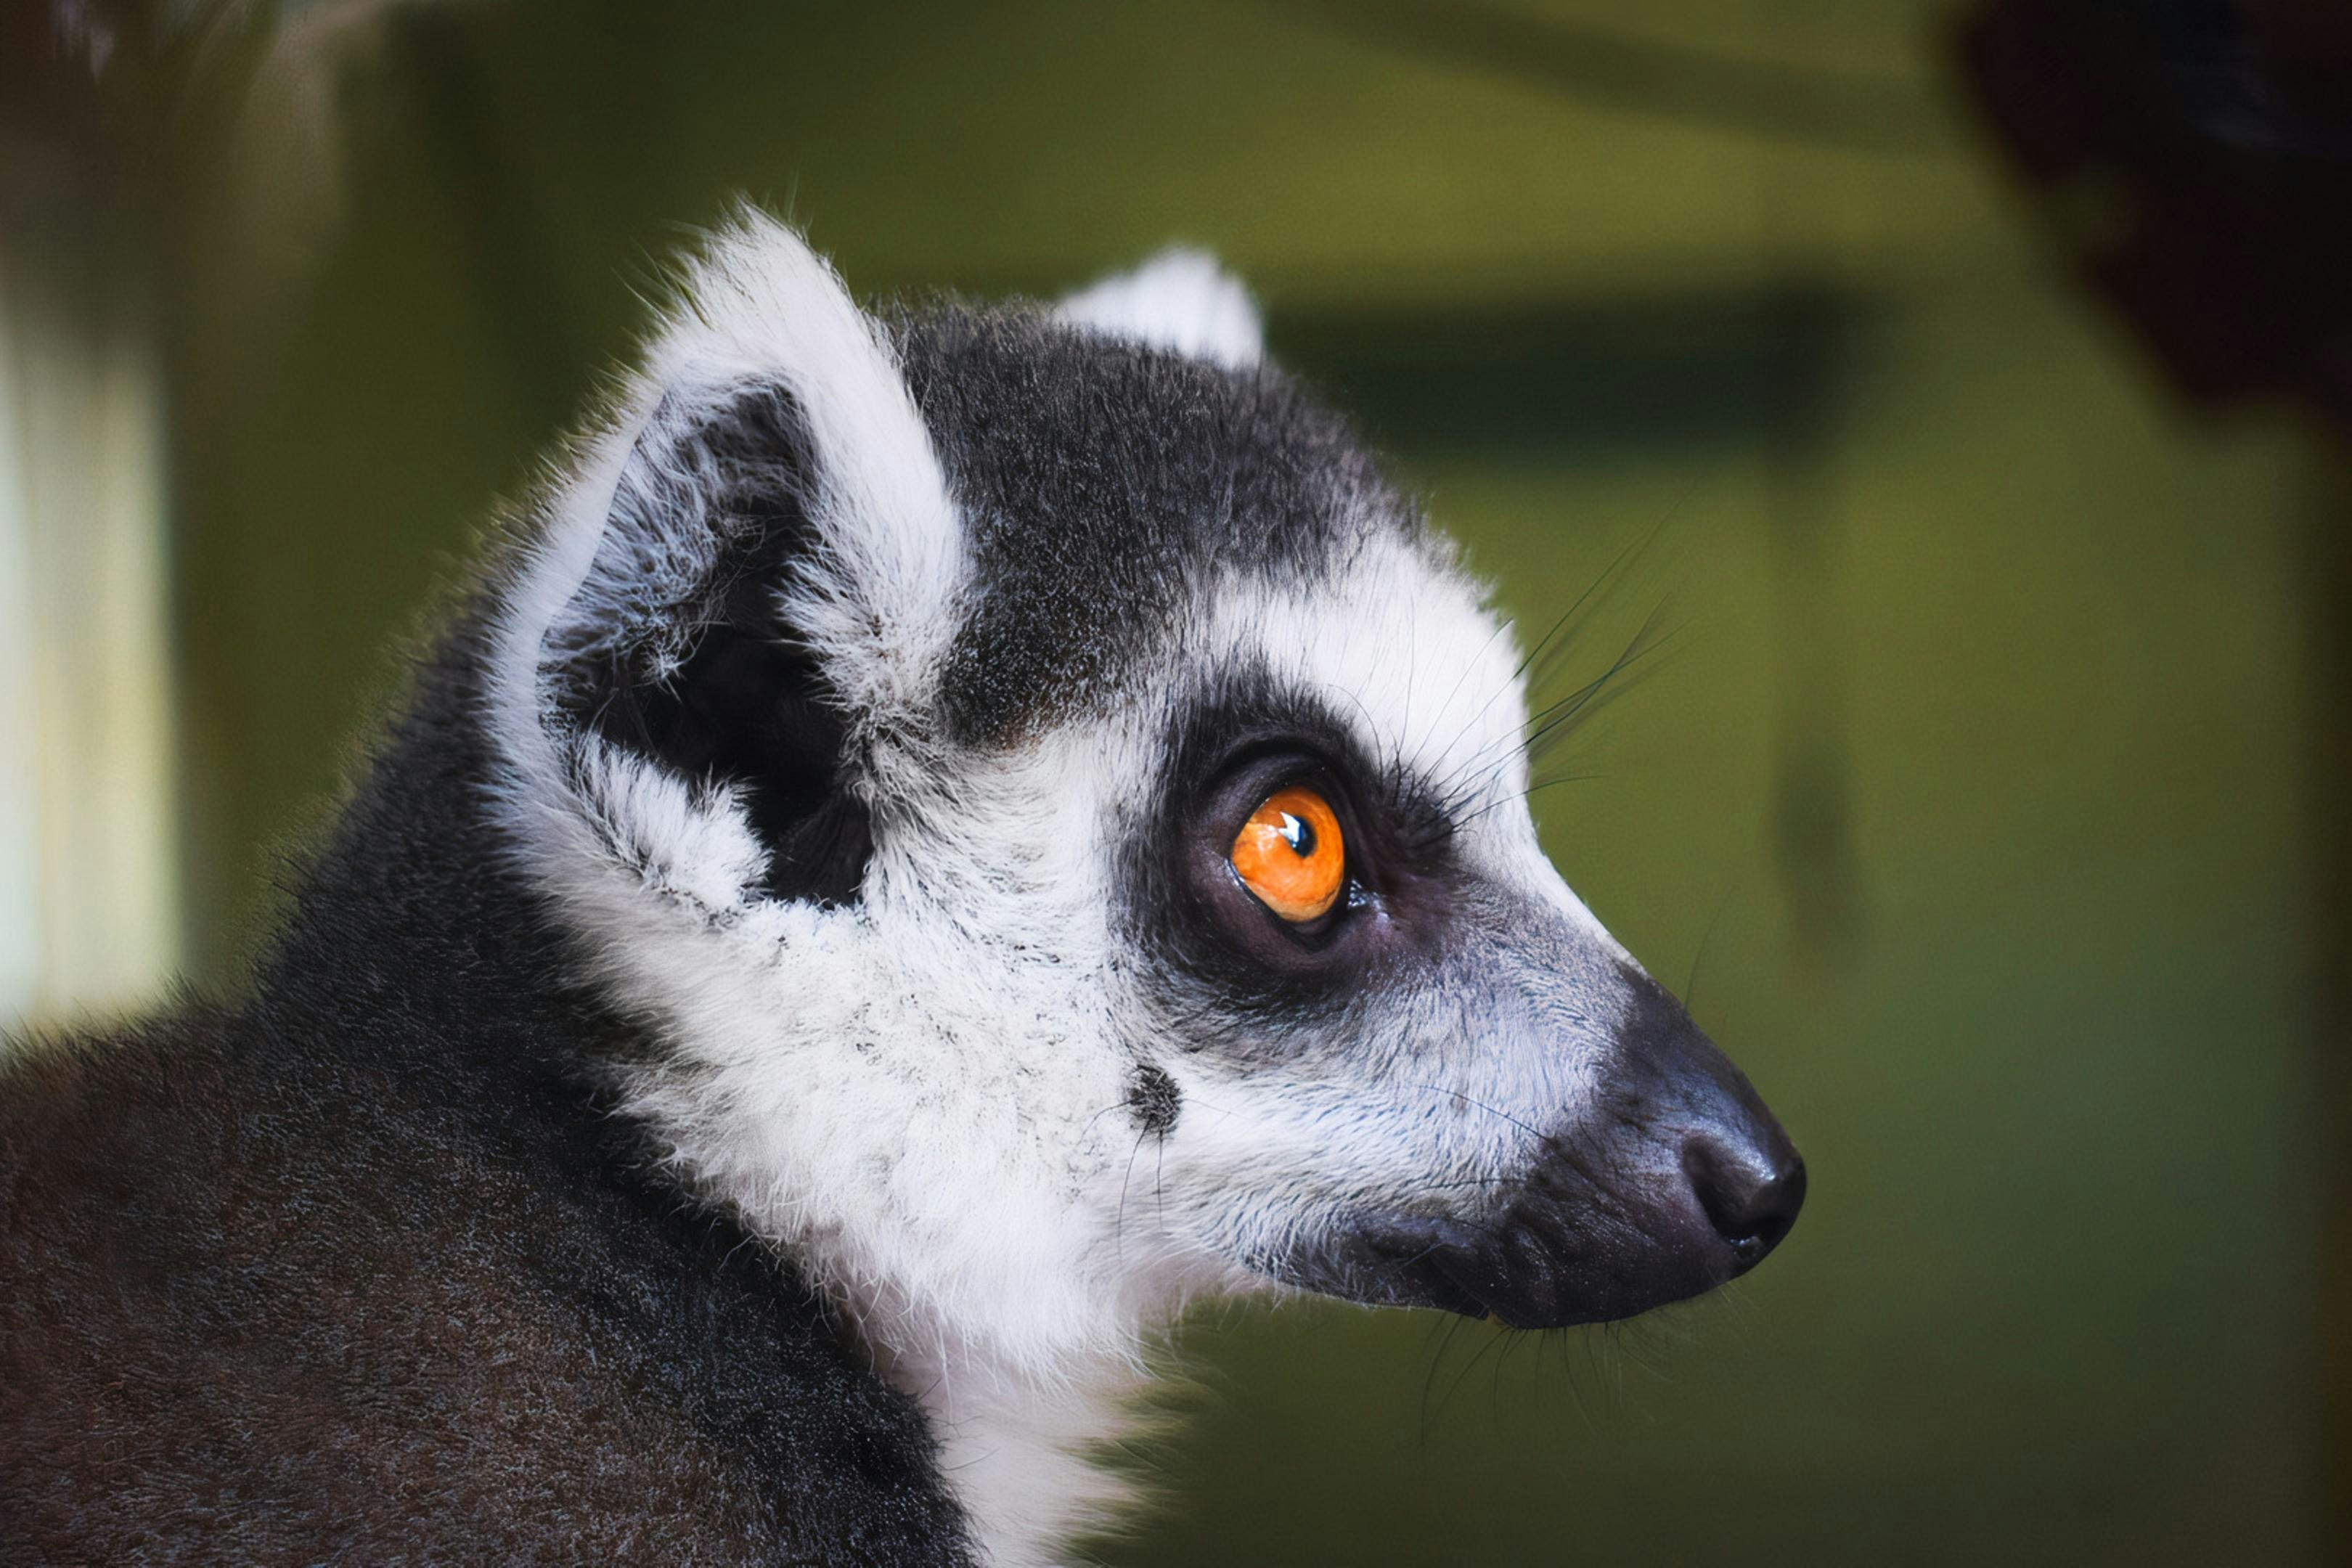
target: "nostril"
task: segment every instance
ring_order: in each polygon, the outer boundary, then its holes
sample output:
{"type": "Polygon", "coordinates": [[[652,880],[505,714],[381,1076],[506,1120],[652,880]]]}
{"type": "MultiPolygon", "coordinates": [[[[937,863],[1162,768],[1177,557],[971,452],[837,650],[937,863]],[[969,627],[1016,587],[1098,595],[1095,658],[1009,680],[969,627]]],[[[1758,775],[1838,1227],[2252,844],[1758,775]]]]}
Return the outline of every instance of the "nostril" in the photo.
{"type": "Polygon", "coordinates": [[[1805,1166],[1792,1150],[1734,1152],[1706,1137],[1694,1138],[1685,1146],[1683,1166],[1715,1231],[1730,1247],[1742,1272],[1762,1260],[1789,1232],[1803,1202],[1806,1184],[1805,1166]]]}

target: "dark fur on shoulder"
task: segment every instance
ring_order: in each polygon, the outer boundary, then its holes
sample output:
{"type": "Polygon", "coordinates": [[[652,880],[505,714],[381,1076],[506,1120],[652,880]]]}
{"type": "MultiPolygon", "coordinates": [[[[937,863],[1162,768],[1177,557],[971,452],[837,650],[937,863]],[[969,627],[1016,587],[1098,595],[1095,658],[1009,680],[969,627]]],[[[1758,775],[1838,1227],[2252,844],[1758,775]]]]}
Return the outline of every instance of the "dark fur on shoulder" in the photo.
{"type": "Polygon", "coordinates": [[[654,1177],[581,1075],[580,1044],[624,1028],[569,985],[570,959],[488,825],[469,633],[425,675],[419,699],[317,865],[249,1003],[224,1013],[191,1005],[135,1032],[19,1047],[0,1085],[0,1563],[951,1563],[970,1561],[962,1521],[940,1486],[930,1436],[912,1403],[886,1387],[788,1264],[654,1177]]]}

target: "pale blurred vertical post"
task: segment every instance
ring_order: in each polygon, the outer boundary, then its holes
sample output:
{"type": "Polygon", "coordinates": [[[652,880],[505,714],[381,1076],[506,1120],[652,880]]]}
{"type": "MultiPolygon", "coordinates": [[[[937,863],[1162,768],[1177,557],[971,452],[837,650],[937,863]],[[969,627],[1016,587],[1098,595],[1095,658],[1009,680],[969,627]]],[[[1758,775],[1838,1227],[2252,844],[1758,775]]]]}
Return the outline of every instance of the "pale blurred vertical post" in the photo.
{"type": "MultiPolygon", "coordinates": [[[[0,310],[0,1019],[12,1019],[28,1011],[37,989],[40,967],[38,802],[31,735],[35,722],[31,675],[33,597],[23,434],[18,418],[15,344],[4,308],[0,310]]],[[[0,307],[11,298],[5,276],[0,276],[0,307]]]]}
{"type": "Polygon", "coordinates": [[[137,312],[113,309],[104,290],[29,246],[0,244],[0,1021],[42,1021],[73,1012],[130,1008],[153,996],[179,960],[179,912],[164,502],[165,442],[158,373],[137,312]]]}

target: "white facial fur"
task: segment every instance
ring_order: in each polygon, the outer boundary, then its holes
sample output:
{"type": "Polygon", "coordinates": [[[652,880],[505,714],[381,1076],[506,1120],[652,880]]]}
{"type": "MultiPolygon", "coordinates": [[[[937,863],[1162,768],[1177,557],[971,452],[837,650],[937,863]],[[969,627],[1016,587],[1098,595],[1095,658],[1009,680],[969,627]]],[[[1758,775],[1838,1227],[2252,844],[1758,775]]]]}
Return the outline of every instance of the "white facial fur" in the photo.
{"type": "MultiPolygon", "coordinates": [[[[1527,1156],[1529,1131],[1580,1101],[1591,1068],[1577,1031],[1607,1024],[1591,997],[1549,994],[1534,965],[1504,1007],[1438,993],[1407,997],[1350,1041],[1280,1064],[1180,1048],[1118,922],[1120,827],[1154,799],[1171,724],[1236,658],[1348,714],[1365,753],[1466,786],[1458,851],[1488,884],[1550,917],[1547,941],[1630,963],[1541,857],[1523,801],[1522,700],[1512,641],[1451,564],[1403,538],[1369,550],[1310,590],[1279,591],[1215,573],[1155,677],[1112,710],[989,751],[956,747],[938,721],[940,672],[971,587],[961,517],[885,339],[794,235],[751,214],[710,246],[616,413],[557,483],[505,595],[490,721],[505,766],[499,801],[526,867],[589,942],[608,994],[653,1022],[667,1057],[628,1070],[624,1093],[684,1181],[793,1251],[853,1317],[887,1372],[930,1407],[982,1543],[998,1564],[1038,1563],[1119,1499],[1082,1454],[1117,1431],[1117,1400],[1140,1379],[1143,1338],[1197,1294],[1275,1289],[1251,1268],[1350,1202],[1412,1201],[1438,1186],[1496,1179],[1527,1156]],[[656,419],[689,426],[698,410],[747,379],[782,383],[807,414],[821,485],[805,500],[816,542],[781,599],[845,701],[876,840],[858,899],[837,908],[770,900],[756,890],[766,853],[732,793],[693,785],[554,721],[546,681],[550,649],[591,645],[647,574],[689,577],[707,553],[684,521],[631,512],[629,461],[656,419]],[[1139,1059],[1159,1065],[1182,1090],[1183,1114],[1164,1134],[1139,1131],[1128,1101],[1139,1059]]],[[[1075,299],[1068,318],[1238,365],[1255,362],[1259,333],[1245,295],[1202,258],[1177,255],[1075,299]]]]}

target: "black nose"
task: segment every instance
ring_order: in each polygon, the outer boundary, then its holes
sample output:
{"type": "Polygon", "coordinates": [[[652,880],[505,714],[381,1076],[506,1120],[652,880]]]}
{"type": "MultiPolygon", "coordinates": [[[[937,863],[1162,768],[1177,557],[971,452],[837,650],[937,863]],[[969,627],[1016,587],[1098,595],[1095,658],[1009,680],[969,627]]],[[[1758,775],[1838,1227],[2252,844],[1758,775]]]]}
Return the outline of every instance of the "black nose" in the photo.
{"type": "Polygon", "coordinates": [[[1737,1270],[1743,1273],[1762,1260],[1790,1231],[1801,1206],[1807,1186],[1804,1163],[1784,1139],[1777,1136],[1749,1147],[1734,1147],[1705,1133],[1693,1136],[1683,1148],[1682,1165],[1709,1221],[1734,1254],[1737,1270]]]}

